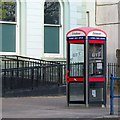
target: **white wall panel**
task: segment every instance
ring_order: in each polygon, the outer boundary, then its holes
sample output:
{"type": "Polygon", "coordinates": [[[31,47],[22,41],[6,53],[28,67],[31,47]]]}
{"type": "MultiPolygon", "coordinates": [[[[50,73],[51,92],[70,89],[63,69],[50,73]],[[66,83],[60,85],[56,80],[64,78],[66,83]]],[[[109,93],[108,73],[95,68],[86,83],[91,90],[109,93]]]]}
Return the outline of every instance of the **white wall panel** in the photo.
{"type": "Polygon", "coordinates": [[[34,1],[33,2],[31,1],[32,2],[27,1],[27,21],[26,19],[27,23],[27,39],[26,52],[27,56],[29,56],[37,58],[41,58],[43,53],[44,48],[43,46],[43,42],[45,41],[43,41],[44,25],[44,2],[40,1],[36,1],[38,2],[34,1]]]}
{"type": "Polygon", "coordinates": [[[97,24],[105,24],[114,23],[118,23],[118,5],[117,4],[115,5],[110,5],[106,6],[106,5],[101,6],[97,6],[96,13],[96,20],[97,24]]]}
{"type": "Polygon", "coordinates": [[[117,58],[116,60],[116,50],[118,47],[118,25],[110,25],[108,26],[99,26],[99,28],[105,31],[106,31],[107,35],[108,35],[107,44],[107,61],[108,63],[112,63],[116,62],[117,58]]]}
{"type": "Polygon", "coordinates": [[[86,11],[85,13],[86,9],[86,5],[84,1],[83,3],[83,0],[78,0],[80,1],[75,0],[77,1],[69,0],[70,4],[70,29],[72,29],[78,27],[86,26],[86,11]]]}
{"type": "Polygon", "coordinates": [[[104,30],[105,30],[108,36],[107,45],[107,62],[111,62],[112,63],[117,62],[116,55],[116,50],[119,46],[119,42],[118,38],[119,40],[118,35],[119,35],[118,26],[119,19],[118,18],[118,4],[117,4],[119,0],[114,0],[116,1],[108,0],[110,1],[106,0],[107,1],[103,0],[97,0],[96,19],[96,24],[100,26],[95,26],[100,28],[104,30]]]}

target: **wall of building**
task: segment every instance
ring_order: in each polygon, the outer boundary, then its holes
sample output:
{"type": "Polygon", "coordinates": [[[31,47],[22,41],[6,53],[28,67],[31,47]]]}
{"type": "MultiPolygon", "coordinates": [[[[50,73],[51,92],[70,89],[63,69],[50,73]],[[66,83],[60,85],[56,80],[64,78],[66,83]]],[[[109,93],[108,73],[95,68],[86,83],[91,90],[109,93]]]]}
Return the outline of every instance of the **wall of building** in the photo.
{"type": "MultiPolygon", "coordinates": [[[[24,46],[25,51],[21,52],[27,56],[31,57],[40,58],[44,58],[44,0],[38,1],[39,0],[32,1],[26,0],[26,42],[23,41],[21,44],[23,46],[24,46]]],[[[66,0],[61,2],[64,2],[64,18],[63,18],[64,23],[63,38],[64,40],[63,45],[64,43],[63,54],[64,54],[63,57],[66,57],[66,41],[65,36],[68,31],[69,30],[77,27],[86,26],[86,3],[82,2],[84,1],[82,0],[78,2],[72,0],[66,1],[66,0]]]]}
{"type": "Polygon", "coordinates": [[[20,38],[19,45],[19,49],[20,47],[19,53],[20,55],[25,56],[26,54],[26,17],[27,19],[26,14],[26,2],[25,1],[21,1],[20,4],[20,17],[19,15],[20,19],[20,29],[19,27],[20,31],[19,35],[20,33],[19,38],[20,36],[19,40],[20,38]]]}
{"type": "MultiPolygon", "coordinates": [[[[80,1],[74,0],[61,0],[63,3],[63,9],[64,7],[63,14],[64,12],[63,19],[63,36],[62,34],[63,42],[63,46],[62,55],[65,60],[66,54],[66,33],[71,29],[79,27],[83,27],[88,26],[88,17],[86,12],[89,11],[89,23],[90,27],[98,27],[106,31],[108,35],[107,48],[107,58],[108,62],[116,62],[116,49],[120,47],[120,38],[119,34],[120,28],[120,4],[119,0],[113,0],[115,1],[109,0],[90,0],[92,1],[86,0],[78,0],[80,1]]],[[[18,55],[22,55],[37,58],[44,58],[44,1],[46,0],[33,0],[35,1],[29,0],[25,0],[23,1],[21,0],[20,4],[19,15],[19,20],[17,26],[17,31],[18,29],[17,36],[17,49],[19,49],[17,53],[18,55]]]]}
{"type": "Polygon", "coordinates": [[[118,17],[118,1],[120,0],[111,1],[97,0],[96,7],[96,27],[98,27],[106,31],[108,35],[107,46],[107,61],[110,62],[115,62],[117,61],[116,56],[116,50],[119,46],[117,45],[119,44],[118,39],[118,26],[119,22],[118,17]]]}
{"type": "Polygon", "coordinates": [[[26,33],[26,55],[31,57],[38,58],[43,55],[43,49],[44,51],[43,47],[44,45],[43,41],[44,27],[44,10],[43,8],[44,4],[43,0],[39,1],[31,1],[27,0],[26,3],[27,1],[26,6],[26,17],[27,15],[26,22],[26,28],[27,26],[26,33]]]}
{"type": "Polygon", "coordinates": [[[83,0],[76,1],[70,0],[69,0],[70,4],[70,29],[73,29],[74,28],[86,26],[86,4],[87,3],[83,2],[83,0]]]}
{"type": "MultiPolygon", "coordinates": [[[[90,27],[97,27],[102,29],[106,31],[108,35],[107,48],[107,61],[110,62],[116,62],[116,49],[120,46],[120,42],[118,42],[118,17],[118,2],[117,0],[113,2],[104,2],[101,0],[93,0],[90,2],[87,0],[85,2],[82,0],[76,1],[71,0],[67,1],[61,1],[64,2],[64,8],[68,7],[68,8],[64,10],[64,22],[63,45],[64,43],[63,50],[63,56],[65,59],[66,55],[66,43],[65,34],[66,34],[68,30],[79,27],[83,27],[88,26],[88,17],[86,12],[89,11],[89,23],[90,27]]],[[[44,58],[44,0],[40,1],[33,1],[31,2],[28,0],[26,2],[26,44],[23,40],[22,47],[23,45],[25,50],[24,54],[27,56],[38,58],[44,58]]]]}
{"type": "MultiPolygon", "coordinates": [[[[79,0],[79,2],[74,0],[65,1],[63,0],[64,4],[63,3],[64,8],[68,8],[66,9],[64,9],[64,20],[63,26],[64,24],[63,37],[63,56],[65,59],[66,55],[66,41],[65,36],[68,30],[79,27],[83,27],[88,26],[88,17],[86,12],[89,11],[89,26],[92,27],[97,27],[106,31],[108,35],[107,48],[107,62],[116,62],[116,49],[120,47],[120,42],[118,42],[118,27],[120,28],[118,25],[118,23],[120,19],[118,16],[118,1],[120,0],[111,1],[97,0],[92,0],[91,2],[87,0],[86,1],[82,0],[79,0]]],[[[20,18],[23,20],[21,21],[26,21],[26,30],[24,29],[22,30],[21,28],[21,31],[24,37],[24,32],[26,32],[26,37],[22,38],[21,47],[19,48],[23,48],[20,50],[24,55],[37,58],[44,58],[44,0],[41,1],[37,0],[30,2],[32,1],[27,0],[25,5],[23,6],[26,6],[26,19],[20,18]],[[27,39],[26,40],[26,41],[23,40],[27,39]]],[[[21,26],[24,28],[25,23],[21,26]]]]}
{"type": "MultiPolygon", "coordinates": [[[[118,33],[120,33],[120,2],[119,0],[118,7],[118,23],[119,21],[118,29],[118,33]]],[[[118,47],[120,50],[120,34],[118,34],[118,47]]]]}
{"type": "Polygon", "coordinates": [[[91,27],[95,27],[95,0],[90,0],[92,1],[86,0],[86,11],[90,12],[89,13],[89,17],[87,13],[86,15],[86,21],[88,27],[88,19],[89,21],[89,26],[91,27]]]}

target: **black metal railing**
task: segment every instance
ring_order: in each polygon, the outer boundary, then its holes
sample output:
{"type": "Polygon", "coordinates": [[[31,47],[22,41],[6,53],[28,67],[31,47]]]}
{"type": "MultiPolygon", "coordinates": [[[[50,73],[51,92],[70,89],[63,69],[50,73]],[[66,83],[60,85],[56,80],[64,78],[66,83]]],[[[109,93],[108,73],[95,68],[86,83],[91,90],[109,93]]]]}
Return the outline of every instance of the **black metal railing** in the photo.
{"type": "Polygon", "coordinates": [[[84,75],[84,63],[71,63],[70,66],[70,76],[79,76],[83,77],[84,75]]]}
{"type": "MultiPolygon", "coordinates": [[[[58,85],[62,85],[66,83],[65,79],[66,73],[66,61],[48,61],[37,59],[26,57],[21,56],[17,56],[13,55],[14,56],[7,55],[5,56],[0,56],[1,60],[2,59],[1,63],[2,69],[2,85],[3,89],[12,89],[27,88],[31,88],[38,87],[42,85],[51,85],[55,84],[58,85]]],[[[119,67],[120,66],[116,64],[118,63],[108,63],[107,67],[107,71],[108,85],[110,82],[110,80],[109,80],[111,73],[115,76],[117,76],[117,70],[119,67]]]]}
{"type": "Polygon", "coordinates": [[[60,85],[65,84],[65,80],[62,79],[66,79],[62,77],[64,76],[63,74],[64,68],[62,68],[66,66],[62,65],[56,64],[53,65],[43,66],[27,67],[23,68],[19,68],[3,69],[2,71],[3,85],[3,89],[9,89],[26,88],[30,88],[30,86],[33,90],[34,87],[38,87],[42,85],[48,85],[52,84],[51,85],[55,84],[60,85]]]}
{"type": "Polygon", "coordinates": [[[117,63],[108,63],[107,68],[107,72],[108,84],[110,84],[110,77],[112,73],[114,76],[117,76],[117,72],[119,67],[120,67],[117,63]]]}
{"type": "Polygon", "coordinates": [[[60,63],[64,63],[64,61],[49,61],[43,60],[32,58],[20,56],[12,55],[13,56],[7,55],[2,55],[4,56],[0,56],[0,57],[2,60],[2,69],[15,68],[25,67],[38,66],[52,64],[60,63]]]}
{"type": "Polygon", "coordinates": [[[32,88],[38,87],[42,85],[55,85],[53,84],[60,85],[65,84],[65,78],[66,62],[62,61],[47,61],[43,60],[35,59],[19,56],[0,56],[2,59],[2,84],[3,90],[7,90],[25,88],[32,88]]]}

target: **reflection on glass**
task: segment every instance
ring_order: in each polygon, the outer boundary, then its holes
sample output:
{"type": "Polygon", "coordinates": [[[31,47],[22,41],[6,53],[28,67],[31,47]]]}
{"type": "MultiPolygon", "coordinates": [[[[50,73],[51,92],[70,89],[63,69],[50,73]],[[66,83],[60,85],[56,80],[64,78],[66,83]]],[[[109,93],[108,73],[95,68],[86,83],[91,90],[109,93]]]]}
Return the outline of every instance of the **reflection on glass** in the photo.
{"type": "Polygon", "coordinates": [[[84,83],[70,83],[70,101],[84,101],[84,83]]]}
{"type": "Polygon", "coordinates": [[[103,45],[99,44],[90,44],[89,47],[89,75],[93,76],[98,75],[96,76],[101,75],[105,74],[103,72],[103,64],[104,66],[103,61],[103,45]]]}
{"type": "Polygon", "coordinates": [[[60,9],[60,2],[59,4],[58,0],[46,0],[44,6],[44,24],[54,24],[59,25],[60,23],[60,14],[61,16],[60,9]]]}
{"type": "Polygon", "coordinates": [[[4,1],[0,1],[0,21],[6,21],[15,22],[16,20],[16,8],[17,10],[16,6],[17,8],[16,4],[16,0],[11,0],[7,1],[8,0],[4,1]]]}
{"type": "Polygon", "coordinates": [[[84,44],[70,44],[70,76],[77,76],[75,77],[79,76],[83,76],[84,66],[84,44]]]}
{"type": "Polygon", "coordinates": [[[98,59],[102,59],[103,57],[103,45],[99,44],[90,44],[89,47],[89,58],[96,59],[97,58],[98,59]]]}

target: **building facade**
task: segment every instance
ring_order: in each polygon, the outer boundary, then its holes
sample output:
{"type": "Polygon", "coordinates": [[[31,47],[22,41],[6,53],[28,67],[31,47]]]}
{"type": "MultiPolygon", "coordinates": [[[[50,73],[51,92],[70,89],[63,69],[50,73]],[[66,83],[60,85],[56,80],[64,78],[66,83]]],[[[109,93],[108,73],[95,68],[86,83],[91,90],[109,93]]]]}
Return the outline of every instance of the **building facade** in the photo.
{"type": "Polygon", "coordinates": [[[90,0],[92,1],[85,0],[81,0],[77,1],[73,0],[33,0],[35,1],[29,0],[13,0],[16,4],[15,11],[15,18],[16,19],[12,20],[1,19],[0,24],[0,29],[2,34],[1,41],[1,47],[0,54],[5,55],[19,55],[36,58],[42,59],[53,60],[65,60],[66,58],[66,33],[71,29],[79,27],[85,27],[89,25],[91,27],[98,27],[104,30],[108,33],[107,51],[108,55],[107,53],[108,62],[116,62],[116,58],[115,55],[116,49],[120,46],[120,42],[118,42],[119,37],[118,39],[119,13],[119,1],[110,2],[104,2],[101,0],[90,0]]]}
{"type": "MultiPolygon", "coordinates": [[[[13,43],[15,45],[11,45],[11,49],[7,49],[7,43],[6,46],[2,43],[2,48],[6,47],[6,49],[1,51],[2,53],[0,54],[14,54],[21,55],[38,58],[44,58],[42,59],[51,58],[60,58],[64,59],[66,56],[66,52],[65,54],[66,48],[66,38],[65,38],[67,31],[73,28],[78,27],[86,26],[87,24],[86,17],[86,13],[87,7],[86,3],[82,1],[82,0],[78,2],[70,0],[59,0],[57,1],[59,5],[59,11],[58,15],[59,23],[49,23],[49,19],[47,24],[46,22],[45,24],[45,2],[49,3],[49,1],[42,0],[37,0],[33,1],[28,0],[24,1],[16,1],[17,5],[16,6],[17,13],[16,11],[16,21],[12,22],[2,20],[1,23],[3,27],[2,27],[3,29],[5,25],[10,26],[8,25],[14,26],[14,31],[12,27],[13,32],[16,31],[15,35],[12,36],[15,38],[12,38],[11,43],[9,40],[8,43],[9,45],[13,43]]],[[[7,42],[7,39],[5,40],[4,36],[7,36],[3,34],[2,36],[2,40],[7,42]]],[[[2,30],[5,34],[10,33],[11,30],[5,32],[2,30]]],[[[50,1],[52,3],[55,1],[53,0],[51,1],[50,1]]],[[[50,15],[46,16],[49,17],[49,16],[50,15]]]]}
{"type": "Polygon", "coordinates": [[[119,20],[120,16],[120,4],[119,0],[111,1],[113,0],[97,0],[95,5],[96,7],[95,11],[96,11],[95,17],[96,21],[95,19],[96,26],[100,28],[105,30],[106,31],[108,35],[107,48],[107,61],[110,62],[115,62],[117,61],[116,56],[116,49],[120,48],[120,43],[119,30],[120,18],[119,20]]]}

